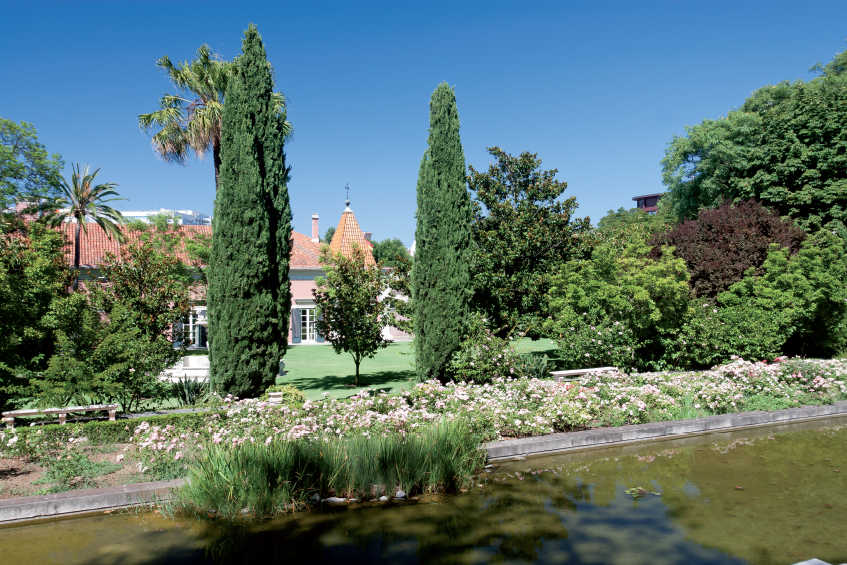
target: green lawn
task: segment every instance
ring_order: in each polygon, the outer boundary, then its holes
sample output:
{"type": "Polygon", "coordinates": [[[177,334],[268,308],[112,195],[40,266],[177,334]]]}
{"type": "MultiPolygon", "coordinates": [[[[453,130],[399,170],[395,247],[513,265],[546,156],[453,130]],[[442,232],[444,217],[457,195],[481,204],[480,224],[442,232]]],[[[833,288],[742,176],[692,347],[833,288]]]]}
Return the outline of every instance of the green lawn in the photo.
{"type": "MultiPolygon", "coordinates": [[[[291,346],[287,351],[285,359],[287,373],[283,380],[285,384],[290,384],[305,392],[310,400],[320,399],[323,392],[329,392],[331,396],[343,398],[351,396],[368,387],[378,390],[396,394],[401,390],[410,388],[415,378],[411,342],[390,343],[387,348],[379,350],[374,358],[363,360],[360,367],[360,380],[363,386],[353,387],[355,371],[352,355],[346,354],[336,355],[331,346],[321,345],[291,346]]],[[[556,346],[545,339],[534,342],[528,339],[524,339],[514,344],[519,352],[530,352],[552,356],[556,346]]]]}
{"type": "Polygon", "coordinates": [[[360,381],[363,386],[354,387],[355,366],[351,355],[344,353],[339,355],[328,345],[291,346],[285,354],[286,374],[283,378],[286,384],[291,384],[304,391],[310,400],[318,400],[325,391],[336,397],[350,397],[366,387],[393,393],[410,388],[410,380],[414,380],[415,376],[412,351],[410,342],[389,344],[385,349],[380,349],[374,358],[363,360],[360,366],[360,381]]]}

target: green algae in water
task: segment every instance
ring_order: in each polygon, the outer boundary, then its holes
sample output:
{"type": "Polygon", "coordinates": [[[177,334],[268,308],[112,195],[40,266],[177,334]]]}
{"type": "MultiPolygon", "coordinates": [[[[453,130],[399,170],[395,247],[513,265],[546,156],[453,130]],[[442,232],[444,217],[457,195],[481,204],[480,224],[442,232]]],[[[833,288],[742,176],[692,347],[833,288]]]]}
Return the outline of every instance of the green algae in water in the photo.
{"type": "Polygon", "coordinates": [[[154,514],[103,516],[0,529],[0,560],[12,563],[392,563],[622,563],[637,565],[745,563],[760,565],[792,564],[813,557],[835,564],[847,561],[847,429],[844,418],[539,458],[495,465],[494,473],[481,475],[474,490],[458,497],[422,497],[419,502],[401,506],[341,508],[322,512],[314,511],[222,530],[212,522],[188,519],[170,520],[154,514]],[[633,496],[626,491],[632,488],[662,495],[633,496]]]}

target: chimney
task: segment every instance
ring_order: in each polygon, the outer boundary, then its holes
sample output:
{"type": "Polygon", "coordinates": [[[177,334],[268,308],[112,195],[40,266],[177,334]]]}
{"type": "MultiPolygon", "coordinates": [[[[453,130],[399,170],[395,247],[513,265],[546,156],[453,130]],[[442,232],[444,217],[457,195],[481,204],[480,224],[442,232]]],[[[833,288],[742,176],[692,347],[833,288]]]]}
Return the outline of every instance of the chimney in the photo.
{"type": "Polygon", "coordinates": [[[317,243],[320,241],[319,232],[319,214],[312,214],[312,242],[317,243]]]}
{"type": "Polygon", "coordinates": [[[372,233],[373,232],[363,232],[363,234],[364,238],[368,241],[371,241],[372,233]]]}

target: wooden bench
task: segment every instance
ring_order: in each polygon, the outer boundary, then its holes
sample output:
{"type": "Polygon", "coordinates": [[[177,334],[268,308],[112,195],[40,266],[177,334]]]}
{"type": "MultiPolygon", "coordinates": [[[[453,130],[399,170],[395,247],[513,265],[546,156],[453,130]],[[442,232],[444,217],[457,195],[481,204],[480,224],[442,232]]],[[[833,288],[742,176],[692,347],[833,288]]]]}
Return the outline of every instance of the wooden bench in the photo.
{"type": "Polygon", "coordinates": [[[99,404],[101,405],[78,406],[62,408],[32,409],[28,409],[4,412],[2,414],[2,418],[8,427],[14,427],[14,421],[16,417],[35,415],[47,415],[58,414],[59,424],[65,424],[68,413],[77,412],[85,412],[108,411],[109,421],[115,421],[118,404],[99,404]]]}
{"type": "Polygon", "coordinates": [[[600,367],[596,368],[561,371],[553,371],[549,373],[555,377],[556,382],[568,382],[578,380],[580,376],[587,374],[608,371],[616,371],[617,367],[600,367]]]}

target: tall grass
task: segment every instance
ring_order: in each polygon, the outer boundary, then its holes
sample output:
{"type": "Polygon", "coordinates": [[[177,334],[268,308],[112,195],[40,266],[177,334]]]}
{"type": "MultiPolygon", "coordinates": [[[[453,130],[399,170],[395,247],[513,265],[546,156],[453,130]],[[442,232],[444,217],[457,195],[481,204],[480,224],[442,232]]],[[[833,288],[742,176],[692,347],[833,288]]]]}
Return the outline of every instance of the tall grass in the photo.
{"type": "Polygon", "coordinates": [[[220,518],[233,519],[245,508],[252,517],[262,517],[293,510],[306,501],[331,495],[353,498],[373,499],[383,495],[393,496],[397,488],[410,495],[418,492],[453,491],[468,485],[485,460],[485,451],[478,449],[480,438],[462,423],[442,423],[411,434],[373,437],[327,438],[265,443],[245,443],[236,447],[208,446],[190,468],[188,482],[181,492],[181,500],[186,507],[202,512],[215,511],[220,518]]]}

